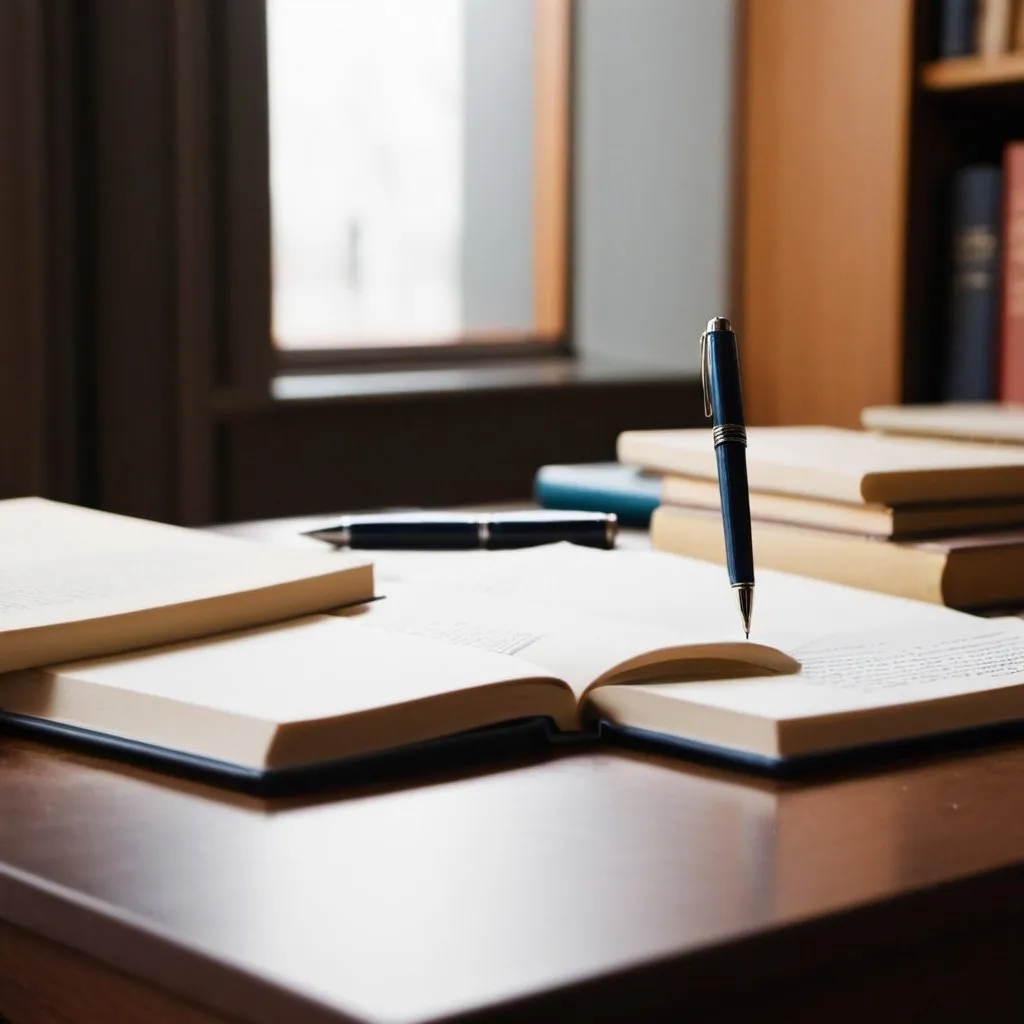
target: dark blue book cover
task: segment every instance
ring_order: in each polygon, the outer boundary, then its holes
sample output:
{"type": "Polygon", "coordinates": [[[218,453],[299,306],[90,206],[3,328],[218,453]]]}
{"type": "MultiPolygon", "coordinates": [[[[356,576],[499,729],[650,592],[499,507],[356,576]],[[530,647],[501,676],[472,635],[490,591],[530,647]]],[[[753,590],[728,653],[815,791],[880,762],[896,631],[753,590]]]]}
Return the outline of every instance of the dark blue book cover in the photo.
{"type": "Polygon", "coordinates": [[[937,55],[939,59],[972,55],[975,50],[974,30],[976,9],[975,0],[938,0],[937,5],[939,23],[937,55]]]}
{"type": "Polygon", "coordinates": [[[1000,259],[1000,238],[1002,203],[1002,173],[998,166],[976,165],[962,168],[953,179],[951,227],[952,268],[949,340],[943,385],[943,398],[948,401],[983,401],[995,398],[997,387],[997,355],[999,339],[1000,259]]]}
{"type": "Polygon", "coordinates": [[[534,482],[534,498],[543,508],[614,513],[623,525],[647,528],[654,510],[660,504],[661,492],[660,478],[646,474],[634,468],[611,462],[571,465],[550,465],[542,467],[537,471],[534,482]]]}

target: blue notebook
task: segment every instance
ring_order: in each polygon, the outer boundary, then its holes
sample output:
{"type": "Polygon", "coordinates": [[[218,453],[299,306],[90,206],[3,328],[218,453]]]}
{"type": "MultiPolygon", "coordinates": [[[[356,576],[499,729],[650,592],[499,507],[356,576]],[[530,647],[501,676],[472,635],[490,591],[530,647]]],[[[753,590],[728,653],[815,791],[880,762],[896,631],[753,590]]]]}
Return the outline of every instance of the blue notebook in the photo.
{"type": "Polygon", "coordinates": [[[583,464],[543,466],[537,471],[534,482],[534,498],[543,508],[614,513],[623,525],[645,528],[649,526],[651,515],[661,501],[661,477],[613,462],[583,464]]]}

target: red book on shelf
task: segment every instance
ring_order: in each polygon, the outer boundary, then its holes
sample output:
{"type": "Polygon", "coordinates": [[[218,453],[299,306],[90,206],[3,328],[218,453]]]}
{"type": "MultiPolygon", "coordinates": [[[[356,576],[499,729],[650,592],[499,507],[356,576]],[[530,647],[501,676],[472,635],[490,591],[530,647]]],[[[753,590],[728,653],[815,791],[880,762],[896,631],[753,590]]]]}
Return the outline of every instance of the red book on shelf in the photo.
{"type": "Polygon", "coordinates": [[[1006,147],[1004,155],[1004,201],[1003,296],[999,395],[1003,401],[1024,402],[1024,142],[1014,142],[1006,147]]]}

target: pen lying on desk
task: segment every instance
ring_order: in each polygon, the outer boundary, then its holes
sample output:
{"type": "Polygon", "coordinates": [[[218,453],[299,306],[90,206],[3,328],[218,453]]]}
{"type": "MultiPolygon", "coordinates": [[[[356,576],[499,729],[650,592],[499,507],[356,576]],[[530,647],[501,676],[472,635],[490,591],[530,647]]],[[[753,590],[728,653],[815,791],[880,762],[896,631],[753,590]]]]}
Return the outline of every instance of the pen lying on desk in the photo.
{"type": "Polygon", "coordinates": [[[577,511],[532,510],[491,513],[427,512],[418,511],[344,516],[330,526],[305,532],[306,536],[325,541],[339,547],[382,550],[393,549],[451,550],[456,549],[510,549],[566,541],[586,546],[609,549],[614,547],[618,524],[614,514],[577,511]]]}

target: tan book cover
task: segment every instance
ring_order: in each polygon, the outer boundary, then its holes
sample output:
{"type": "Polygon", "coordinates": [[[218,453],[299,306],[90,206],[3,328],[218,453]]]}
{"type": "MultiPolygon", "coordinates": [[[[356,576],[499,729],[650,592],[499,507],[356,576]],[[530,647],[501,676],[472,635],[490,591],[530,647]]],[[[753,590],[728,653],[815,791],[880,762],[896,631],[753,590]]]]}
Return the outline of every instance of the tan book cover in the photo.
{"type": "Polygon", "coordinates": [[[274,547],[35,498],[0,500],[0,671],[160,644],[318,612],[369,599],[374,595],[372,564],[364,558],[274,547]]]}
{"type": "MultiPolygon", "coordinates": [[[[868,503],[858,504],[772,493],[752,491],[749,500],[753,519],[842,531],[891,539],[901,539],[988,530],[1024,527],[1024,501],[996,501],[890,506],[868,503]]],[[[718,481],[669,475],[662,480],[663,503],[667,504],[719,512],[721,507],[718,481]]]]}
{"type": "Polygon", "coordinates": [[[567,732],[601,723],[769,762],[1006,720],[1024,714],[1024,624],[980,620],[950,610],[778,573],[759,572],[758,642],[743,641],[730,588],[719,566],[656,552],[595,550],[558,546],[414,564],[419,583],[394,584],[388,596],[335,617],[317,616],[131,654],[11,673],[0,679],[0,708],[25,720],[43,721],[260,772],[293,769],[384,752],[498,723],[540,716],[567,732]]]}
{"type": "Polygon", "coordinates": [[[1011,35],[1013,28],[1013,0],[977,0],[975,27],[976,50],[979,55],[985,57],[994,57],[1008,52],[1011,44],[1011,35]]]}
{"type": "MultiPolygon", "coordinates": [[[[817,426],[752,428],[748,430],[747,467],[751,490],[789,494],[850,503],[868,503],[888,506],[941,502],[1007,499],[1024,499],[1024,451],[1001,447],[914,438],[897,438],[871,432],[817,426]]],[[[618,439],[618,458],[624,463],[657,472],[717,480],[717,466],[710,429],[624,432],[618,439]]]]}
{"type": "MultiPolygon", "coordinates": [[[[755,566],[795,573],[832,582],[956,608],[972,608],[1024,606],[1024,531],[1007,531],[913,542],[894,542],[875,537],[761,521],[753,524],[755,566]]],[[[725,564],[722,517],[705,511],[662,506],[652,516],[651,541],[657,549],[725,564]]]]}
{"type": "Polygon", "coordinates": [[[1013,444],[1024,444],[1024,405],[1014,403],[980,402],[976,403],[941,403],[866,407],[861,414],[862,425],[867,429],[888,434],[937,439],[944,439],[1013,444]]]}

